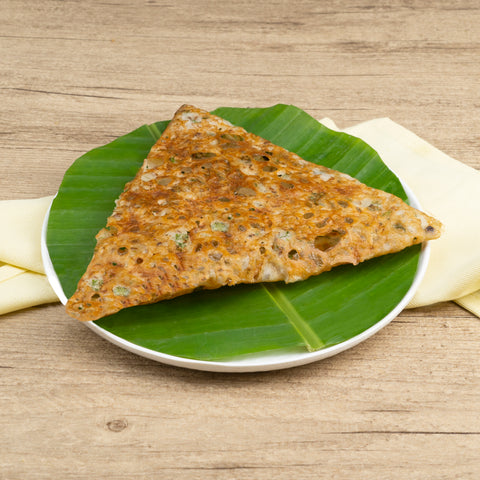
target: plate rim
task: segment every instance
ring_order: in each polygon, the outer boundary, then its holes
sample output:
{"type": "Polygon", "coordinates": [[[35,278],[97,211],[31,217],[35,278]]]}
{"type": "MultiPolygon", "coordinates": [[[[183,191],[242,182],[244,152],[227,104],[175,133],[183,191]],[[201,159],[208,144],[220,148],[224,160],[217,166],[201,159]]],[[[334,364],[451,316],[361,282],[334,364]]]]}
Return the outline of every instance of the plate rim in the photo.
{"type": "MultiPolygon", "coordinates": [[[[313,352],[294,352],[282,354],[270,355],[252,354],[241,359],[222,361],[208,361],[170,355],[143,347],[113,334],[91,321],[81,322],[101,337],[121,348],[135,354],[167,365],[202,371],[230,373],[241,373],[280,370],[309,364],[338,354],[355,346],[371,337],[390,323],[408,304],[413,297],[425,275],[430,255],[430,246],[428,241],[422,244],[415,274],[409,289],[397,305],[383,318],[367,329],[353,337],[338,344],[313,352]]],[[[63,305],[68,301],[51,261],[46,240],[50,210],[53,203],[53,198],[43,221],[41,241],[41,253],[47,279],[63,305]]],[[[403,187],[412,207],[422,210],[418,200],[410,188],[393,170],[403,187]]]]}

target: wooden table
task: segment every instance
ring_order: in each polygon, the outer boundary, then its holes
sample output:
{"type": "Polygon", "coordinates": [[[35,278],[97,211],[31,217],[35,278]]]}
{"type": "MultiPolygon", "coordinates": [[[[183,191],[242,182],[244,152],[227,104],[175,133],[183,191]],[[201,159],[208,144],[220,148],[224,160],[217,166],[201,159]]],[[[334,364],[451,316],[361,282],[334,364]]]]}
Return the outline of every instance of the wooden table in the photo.
{"type": "MultiPolygon", "coordinates": [[[[5,480],[48,479],[410,479],[480,479],[480,320],[451,302],[404,312],[385,329],[357,347],[332,358],[303,367],[269,373],[229,374],[198,372],[162,365],[119,349],[67,317],[59,304],[37,307],[0,317],[0,478],[5,480]]],[[[252,1],[225,2],[207,1],[52,1],[1,0],[0,11],[0,199],[31,198],[55,193],[67,167],[81,154],[143,124],[167,118],[184,102],[210,109],[220,106],[267,106],[277,103],[293,103],[320,119],[328,115],[342,127],[380,116],[390,117],[460,161],[480,169],[480,8],[477,0],[439,1],[252,1]]]]}

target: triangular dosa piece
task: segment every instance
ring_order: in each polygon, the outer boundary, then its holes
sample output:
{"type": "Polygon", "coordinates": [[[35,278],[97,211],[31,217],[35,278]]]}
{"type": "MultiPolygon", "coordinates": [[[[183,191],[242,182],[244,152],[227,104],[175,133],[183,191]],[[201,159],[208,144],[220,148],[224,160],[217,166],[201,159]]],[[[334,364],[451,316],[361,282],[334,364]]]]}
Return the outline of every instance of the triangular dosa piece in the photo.
{"type": "Polygon", "coordinates": [[[227,285],[276,281],[294,282],[321,273],[341,264],[355,264],[377,256],[398,251],[408,246],[439,237],[441,226],[439,222],[411,207],[395,196],[366,186],[345,174],[305,161],[298,156],[218,117],[191,106],[183,106],[176,114],[132,181],[127,184],[104,228],[98,234],[94,255],[74,294],[67,304],[67,313],[81,320],[94,320],[131,306],[156,302],[201,289],[212,289],[227,285]]]}

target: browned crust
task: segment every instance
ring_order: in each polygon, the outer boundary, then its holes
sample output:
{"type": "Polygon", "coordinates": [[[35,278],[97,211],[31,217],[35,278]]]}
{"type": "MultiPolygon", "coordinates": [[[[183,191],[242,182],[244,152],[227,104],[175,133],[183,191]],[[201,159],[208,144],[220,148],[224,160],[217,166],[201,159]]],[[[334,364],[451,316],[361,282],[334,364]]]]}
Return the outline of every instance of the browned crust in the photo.
{"type": "Polygon", "coordinates": [[[438,237],[442,227],[438,221],[411,207],[395,196],[366,186],[345,174],[307,162],[290,152],[202,110],[186,105],[177,112],[159,141],[155,144],[135,178],[126,185],[106,226],[97,236],[97,246],[92,260],[67,306],[70,315],[81,320],[94,320],[130,306],[155,302],[188,293],[198,288],[212,289],[227,285],[281,280],[291,282],[305,279],[345,263],[355,264],[377,256],[398,251],[408,246],[438,237]]]}

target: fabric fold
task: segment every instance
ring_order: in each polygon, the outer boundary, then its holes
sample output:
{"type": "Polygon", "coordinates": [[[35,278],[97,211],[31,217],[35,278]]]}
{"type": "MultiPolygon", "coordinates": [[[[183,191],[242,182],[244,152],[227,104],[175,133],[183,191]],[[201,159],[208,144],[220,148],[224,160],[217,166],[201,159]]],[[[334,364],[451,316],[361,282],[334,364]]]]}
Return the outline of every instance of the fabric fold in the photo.
{"type": "Polygon", "coordinates": [[[0,231],[0,315],[41,304],[56,302],[58,298],[50,285],[44,272],[41,250],[41,242],[42,228],[46,213],[54,196],[33,199],[0,201],[0,223],[2,227],[0,231]]]}
{"type": "Polygon", "coordinates": [[[6,280],[0,282],[0,315],[42,304],[57,302],[58,298],[52,289],[45,275],[33,272],[24,271],[6,280]]]}
{"type": "Polygon", "coordinates": [[[47,196],[40,198],[32,199],[10,200],[0,201],[0,224],[2,227],[0,231],[0,261],[12,265],[28,270],[39,273],[45,273],[41,255],[41,235],[43,222],[47,211],[54,196],[47,196]]]}

